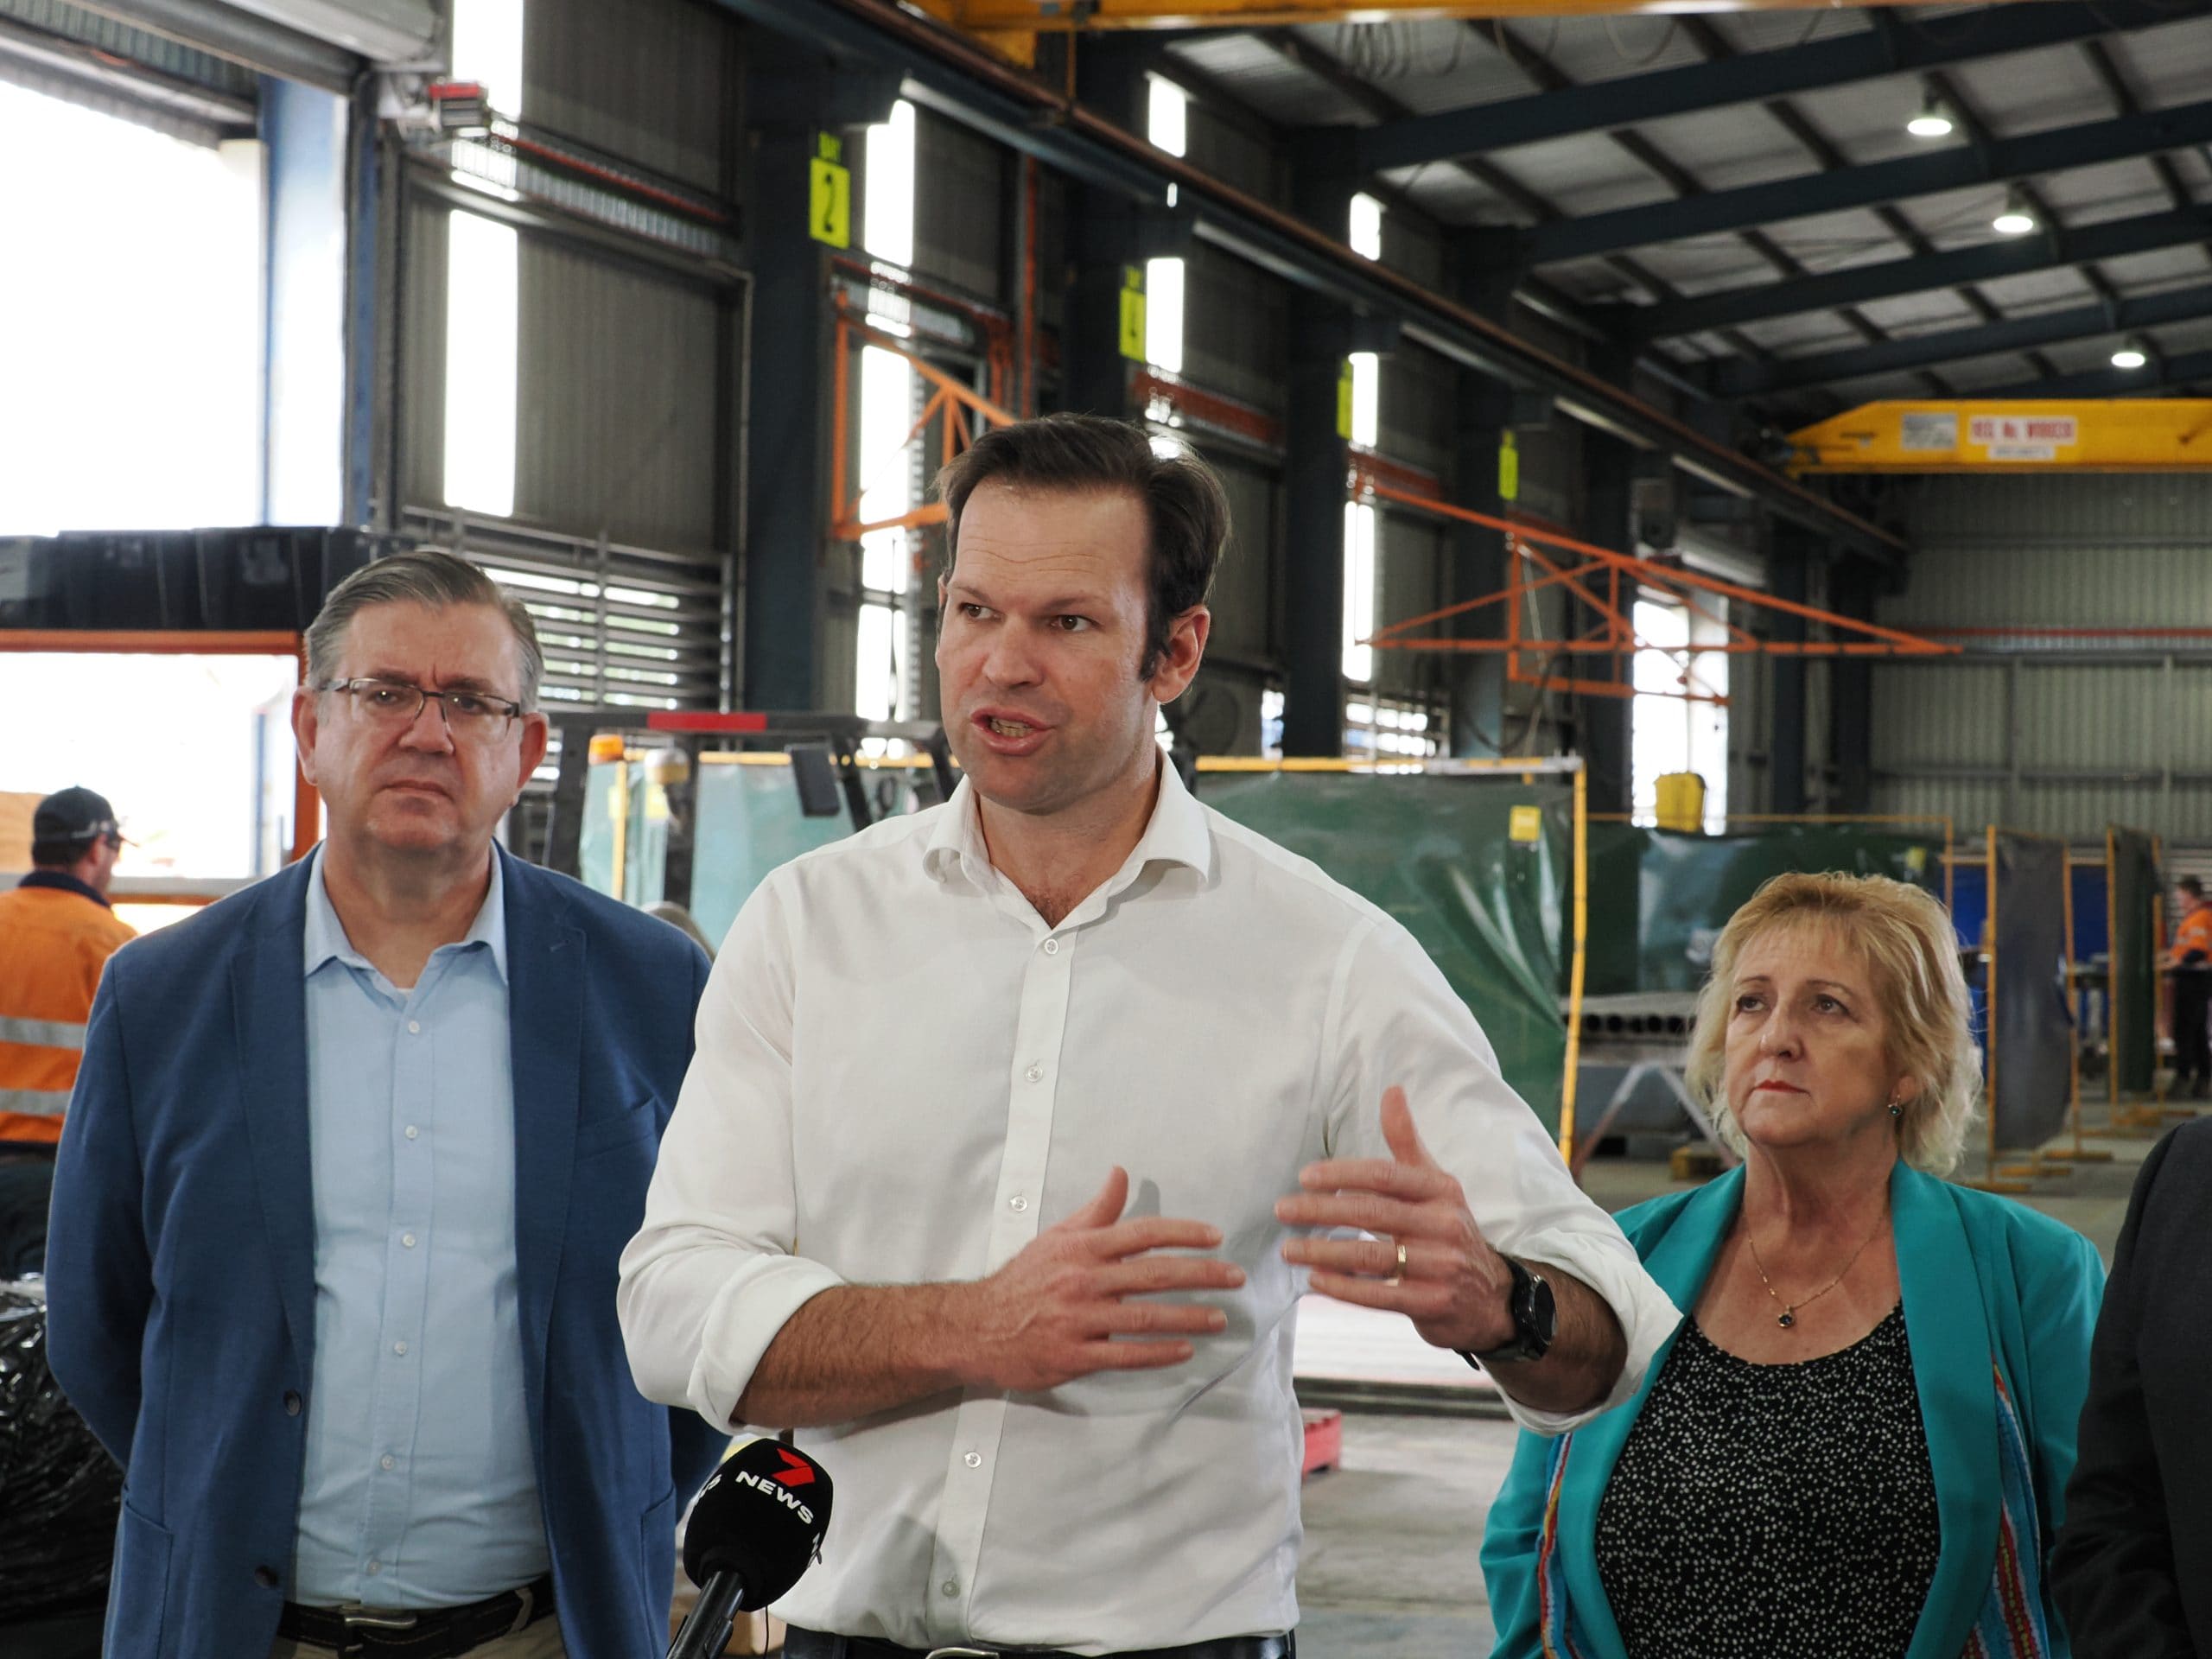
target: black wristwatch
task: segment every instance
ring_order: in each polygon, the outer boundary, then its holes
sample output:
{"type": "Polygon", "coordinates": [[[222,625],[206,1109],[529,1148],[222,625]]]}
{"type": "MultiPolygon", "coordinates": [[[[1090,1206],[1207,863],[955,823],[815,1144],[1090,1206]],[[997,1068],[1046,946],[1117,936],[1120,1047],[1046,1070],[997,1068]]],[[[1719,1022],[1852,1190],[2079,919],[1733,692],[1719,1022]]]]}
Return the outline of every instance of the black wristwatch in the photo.
{"type": "Polygon", "coordinates": [[[1498,1347],[1480,1352],[1456,1351],[1472,1365],[1485,1369],[1497,1363],[1527,1362],[1542,1358],[1555,1336],[1556,1313],[1554,1293],[1545,1280],[1514,1257],[1503,1257],[1511,1275],[1509,1305],[1515,1329],[1515,1340],[1498,1347]]]}

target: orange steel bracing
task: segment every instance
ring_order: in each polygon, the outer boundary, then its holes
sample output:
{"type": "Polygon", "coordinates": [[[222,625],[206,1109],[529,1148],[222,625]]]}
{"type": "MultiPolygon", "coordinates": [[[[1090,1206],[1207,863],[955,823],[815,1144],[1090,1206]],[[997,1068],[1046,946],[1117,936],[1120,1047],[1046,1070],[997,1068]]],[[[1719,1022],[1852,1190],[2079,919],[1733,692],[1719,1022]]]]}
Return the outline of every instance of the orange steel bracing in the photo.
{"type": "Polygon", "coordinates": [[[1719,578],[1622,553],[1519,520],[1487,514],[1402,489],[1356,462],[1353,493],[1498,531],[1506,536],[1516,571],[1526,572],[1501,591],[1389,624],[1361,642],[1380,649],[1446,652],[1476,652],[1504,654],[1508,680],[1561,691],[1624,698],[1638,695],[1630,671],[1634,655],[1656,651],[1681,663],[1682,691],[1669,694],[1694,702],[1726,702],[1697,676],[1694,659],[1704,655],[1758,655],[1834,658],[1920,657],[1958,654],[1960,648],[1757,591],[1719,578]],[[1657,645],[1637,635],[1630,615],[1639,588],[1662,594],[1720,630],[1722,639],[1683,646],[1657,645]],[[1598,618],[1594,627],[1567,639],[1538,637],[1528,630],[1529,607],[1537,594],[1552,587],[1573,594],[1598,618]],[[1824,626],[1840,637],[1802,640],[1761,639],[1730,620],[1709,602],[1714,597],[1824,626]],[[1422,635],[1417,629],[1503,606],[1506,627],[1500,636],[1474,639],[1422,635]],[[1610,658],[1616,677],[1598,679],[1551,673],[1559,658],[1610,658]],[[1544,547],[1574,556],[1548,556],[1544,547]]]}
{"type": "MultiPolygon", "coordinates": [[[[995,427],[1014,424],[1016,417],[1001,405],[916,353],[911,341],[886,334],[854,314],[840,297],[837,305],[833,355],[832,517],[830,533],[834,539],[853,542],[875,531],[944,523],[948,515],[942,502],[929,502],[886,519],[862,521],[859,515],[859,493],[852,478],[849,455],[853,396],[849,371],[856,344],[876,347],[899,356],[933,391],[899,447],[903,448],[923,436],[932,422],[941,420],[940,465],[950,462],[965,446],[970,428],[963,415],[972,415],[995,427]]],[[[991,377],[996,385],[1004,384],[995,362],[991,377]]]]}

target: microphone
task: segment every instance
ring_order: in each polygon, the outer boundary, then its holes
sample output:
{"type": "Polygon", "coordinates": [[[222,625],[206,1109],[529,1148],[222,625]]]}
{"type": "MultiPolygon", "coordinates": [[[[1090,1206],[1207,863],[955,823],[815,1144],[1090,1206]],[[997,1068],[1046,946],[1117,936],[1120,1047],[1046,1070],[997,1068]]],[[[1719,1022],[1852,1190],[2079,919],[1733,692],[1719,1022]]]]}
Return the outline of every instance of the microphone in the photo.
{"type": "Polygon", "coordinates": [[[800,1578],[818,1554],[831,1509],[831,1482],[826,1471],[809,1457],[774,1440],[756,1438],[725,1459],[700,1492],[686,1529],[683,1560],[686,1573],[702,1590],[697,1602],[676,1637],[667,1659],[709,1659],[727,1647],[734,1611],[757,1610],[782,1597],[800,1578]]]}

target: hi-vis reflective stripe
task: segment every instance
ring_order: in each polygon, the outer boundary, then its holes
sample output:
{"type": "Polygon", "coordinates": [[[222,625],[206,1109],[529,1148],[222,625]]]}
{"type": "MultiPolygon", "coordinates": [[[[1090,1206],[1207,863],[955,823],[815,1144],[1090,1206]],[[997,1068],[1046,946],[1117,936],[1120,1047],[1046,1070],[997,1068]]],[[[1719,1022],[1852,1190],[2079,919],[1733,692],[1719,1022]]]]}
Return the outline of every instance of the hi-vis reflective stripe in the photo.
{"type": "Polygon", "coordinates": [[[84,1048],[87,1027],[82,1023],[0,1015],[0,1042],[79,1051],[84,1048]]]}
{"type": "Polygon", "coordinates": [[[70,1091],[0,1089],[0,1114],[14,1114],[38,1116],[60,1116],[65,1114],[70,1100],[70,1091]]]}

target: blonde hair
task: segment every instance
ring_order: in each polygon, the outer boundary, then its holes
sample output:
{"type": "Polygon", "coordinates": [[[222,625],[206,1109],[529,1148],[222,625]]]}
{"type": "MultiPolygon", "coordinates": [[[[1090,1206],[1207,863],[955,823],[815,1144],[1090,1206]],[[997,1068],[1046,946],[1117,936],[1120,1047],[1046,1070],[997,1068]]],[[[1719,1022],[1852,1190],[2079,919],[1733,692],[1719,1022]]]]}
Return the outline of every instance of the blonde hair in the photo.
{"type": "Polygon", "coordinates": [[[1715,944],[1711,976],[1700,994],[1686,1073],[1687,1086],[1726,1141],[1740,1154],[1745,1141],[1722,1090],[1725,1045],[1738,963],[1748,945],[1778,927],[1808,921],[1828,924],[1868,969],[1886,1032],[1890,1064],[1921,1085],[1899,1121],[1901,1155],[1910,1166],[1940,1177],[1955,1167],[1981,1088],[1980,1058],[1972,1037],[1970,1001],[1949,918],[1935,897],[1917,887],[1885,876],[1796,873],[1769,880],[1730,919],[1715,944]]]}

